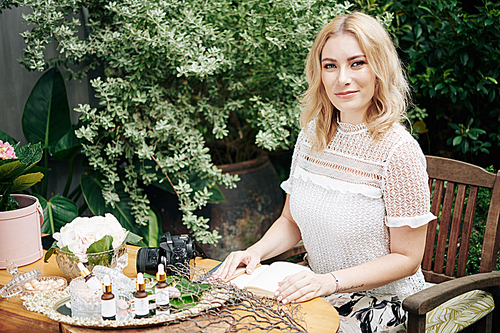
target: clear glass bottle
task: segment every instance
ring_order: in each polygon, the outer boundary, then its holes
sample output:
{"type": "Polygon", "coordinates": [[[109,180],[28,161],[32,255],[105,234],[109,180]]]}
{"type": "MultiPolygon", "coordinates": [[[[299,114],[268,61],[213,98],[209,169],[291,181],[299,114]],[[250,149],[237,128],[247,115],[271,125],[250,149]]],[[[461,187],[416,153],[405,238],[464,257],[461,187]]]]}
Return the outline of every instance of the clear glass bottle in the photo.
{"type": "Polygon", "coordinates": [[[166,315],[170,314],[170,301],[169,296],[168,285],[166,282],[166,275],[163,264],[158,264],[158,271],[156,275],[158,281],[155,287],[156,305],[156,315],[166,315]]]}
{"type": "Polygon", "coordinates": [[[112,284],[109,275],[105,275],[102,287],[103,293],[101,297],[101,311],[103,320],[116,320],[116,300],[114,295],[112,292],[112,284]]]}

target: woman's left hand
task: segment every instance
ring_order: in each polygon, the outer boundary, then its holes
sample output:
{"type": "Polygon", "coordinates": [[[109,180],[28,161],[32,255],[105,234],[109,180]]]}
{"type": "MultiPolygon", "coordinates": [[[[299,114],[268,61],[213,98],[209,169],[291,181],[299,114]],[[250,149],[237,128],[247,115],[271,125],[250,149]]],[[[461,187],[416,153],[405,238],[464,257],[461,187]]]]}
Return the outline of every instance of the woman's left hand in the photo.
{"type": "Polygon", "coordinates": [[[303,271],[287,277],[283,281],[279,282],[279,287],[275,294],[276,294],[277,300],[285,304],[292,302],[301,302],[309,300],[316,297],[329,295],[335,292],[336,286],[335,280],[331,274],[318,274],[308,271],[303,271]]]}

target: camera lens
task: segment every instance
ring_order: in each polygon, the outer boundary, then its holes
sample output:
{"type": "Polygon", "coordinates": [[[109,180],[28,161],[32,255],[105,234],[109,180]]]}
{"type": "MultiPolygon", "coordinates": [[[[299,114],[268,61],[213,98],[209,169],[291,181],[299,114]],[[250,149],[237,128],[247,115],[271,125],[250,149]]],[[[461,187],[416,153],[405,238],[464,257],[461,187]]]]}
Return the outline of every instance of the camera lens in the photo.
{"type": "Polygon", "coordinates": [[[137,272],[145,273],[150,274],[155,276],[159,262],[159,248],[155,247],[148,247],[146,248],[142,248],[138,250],[137,255],[136,262],[136,266],[137,272]]]}

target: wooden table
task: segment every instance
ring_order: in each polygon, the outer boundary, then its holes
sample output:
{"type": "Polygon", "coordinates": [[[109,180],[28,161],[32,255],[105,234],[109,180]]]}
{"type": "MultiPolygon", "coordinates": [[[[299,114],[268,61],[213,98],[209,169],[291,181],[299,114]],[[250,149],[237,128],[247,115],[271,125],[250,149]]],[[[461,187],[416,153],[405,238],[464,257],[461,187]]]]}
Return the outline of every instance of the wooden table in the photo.
{"type": "MultiPolygon", "coordinates": [[[[50,319],[41,314],[25,310],[22,306],[22,302],[19,296],[8,298],[7,299],[0,297],[0,332],[44,333],[47,332],[99,332],[100,330],[87,329],[79,328],[68,325],[61,325],[57,322],[50,319]]],[[[338,314],[330,304],[321,298],[318,298],[302,303],[302,313],[305,321],[301,323],[308,332],[326,333],[330,332],[334,333],[338,330],[339,320],[338,314]]],[[[44,263],[42,259],[32,264],[25,266],[19,268],[19,272],[27,272],[35,269],[39,269],[43,276],[63,276],[69,281],[71,280],[63,274],[58,267],[54,256],[51,256],[48,263],[44,263]]],[[[124,270],[125,275],[132,277],[136,276],[136,265],[135,265],[138,248],[128,246],[129,264],[124,270]]],[[[210,269],[216,265],[218,261],[196,258],[196,267],[210,269]]],[[[2,287],[10,281],[12,277],[6,270],[0,270],[0,287],[2,287]]],[[[158,332],[161,327],[154,329],[144,329],[139,331],[158,332]]]]}

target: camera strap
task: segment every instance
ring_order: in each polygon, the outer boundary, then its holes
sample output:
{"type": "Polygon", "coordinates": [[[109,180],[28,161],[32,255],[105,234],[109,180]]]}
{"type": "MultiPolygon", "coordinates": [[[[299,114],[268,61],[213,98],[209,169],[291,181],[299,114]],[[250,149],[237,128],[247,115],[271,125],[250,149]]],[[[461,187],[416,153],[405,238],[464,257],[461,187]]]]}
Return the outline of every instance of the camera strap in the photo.
{"type": "Polygon", "coordinates": [[[203,258],[208,258],[207,254],[204,251],[196,240],[194,240],[194,241],[196,256],[199,256],[203,258]]]}

